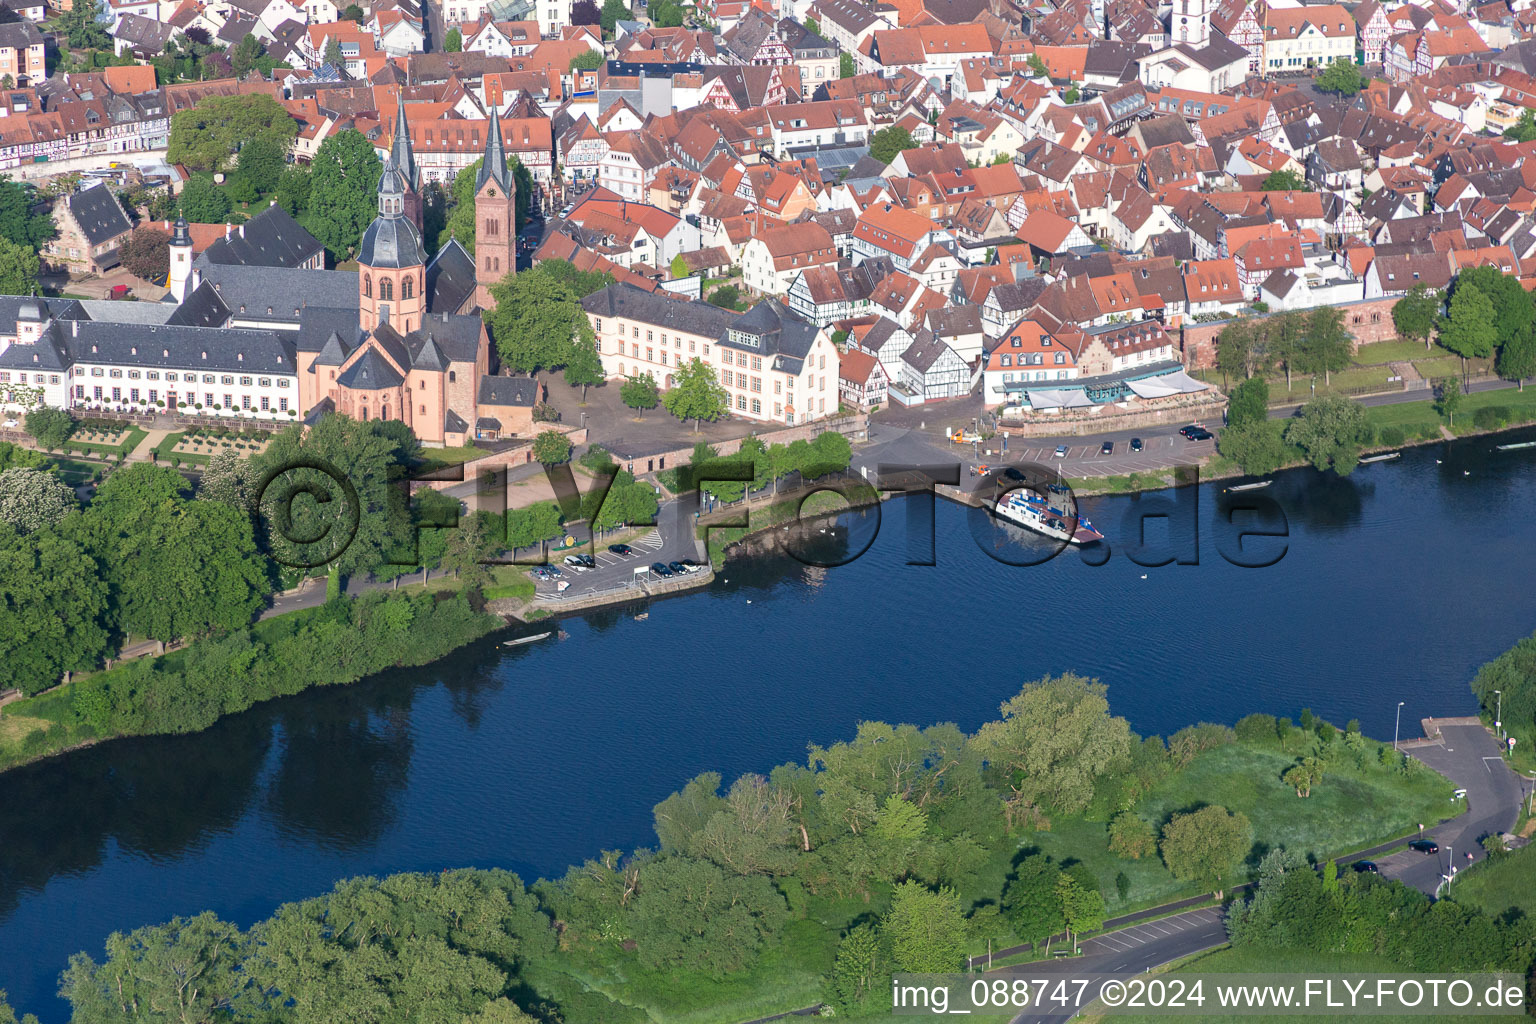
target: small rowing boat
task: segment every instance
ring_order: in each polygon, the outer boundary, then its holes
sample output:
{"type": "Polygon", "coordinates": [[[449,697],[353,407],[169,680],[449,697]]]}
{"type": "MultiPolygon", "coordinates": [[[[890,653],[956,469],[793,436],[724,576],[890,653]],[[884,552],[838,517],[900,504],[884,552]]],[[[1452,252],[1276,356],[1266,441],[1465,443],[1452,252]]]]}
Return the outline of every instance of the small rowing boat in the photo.
{"type": "Polygon", "coordinates": [[[1390,452],[1364,457],[1358,461],[1363,464],[1386,461],[1396,459],[1401,457],[1401,452],[1390,452]]]}
{"type": "Polygon", "coordinates": [[[502,646],[511,647],[519,646],[546,639],[554,635],[552,631],[513,639],[502,642],[502,646]]]}
{"type": "Polygon", "coordinates": [[[1236,485],[1225,489],[1229,492],[1237,492],[1261,489],[1270,486],[1272,482],[1270,479],[1242,484],[1236,485]]]}
{"type": "Polygon", "coordinates": [[[1524,449],[1536,447],[1536,441],[1521,442],[1497,445],[1495,450],[1506,451],[1524,449]]]}

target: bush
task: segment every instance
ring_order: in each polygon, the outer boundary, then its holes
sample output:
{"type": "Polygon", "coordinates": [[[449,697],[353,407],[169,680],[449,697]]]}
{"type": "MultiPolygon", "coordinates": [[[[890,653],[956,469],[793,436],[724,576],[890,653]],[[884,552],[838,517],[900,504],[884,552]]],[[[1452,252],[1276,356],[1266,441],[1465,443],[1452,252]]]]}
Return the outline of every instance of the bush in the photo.
{"type": "Polygon", "coordinates": [[[1513,417],[1511,409],[1507,406],[1497,405],[1477,409],[1473,416],[1473,425],[1479,429],[1488,430],[1496,430],[1508,424],[1513,417]]]}
{"type": "Polygon", "coordinates": [[[1276,717],[1272,715],[1261,713],[1255,713],[1246,716],[1238,721],[1233,729],[1237,739],[1253,742],[1274,742],[1278,738],[1276,717]]]}
{"type": "Polygon", "coordinates": [[[1400,427],[1386,426],[1379,429],[1377,436],[1378,443],[1389,447],[1402,445],[1406,439],[1403,431],[1400,427]]]}
{"type": "Polygon", "coordinates": [[[1210,723],[1199,723],[1182,729],[1169,737],[1168,746],[1171,758],[1177,768],[1184,768],[1202,752],[1235,742],[1237,736],[1232,728],[1210,723]]]}

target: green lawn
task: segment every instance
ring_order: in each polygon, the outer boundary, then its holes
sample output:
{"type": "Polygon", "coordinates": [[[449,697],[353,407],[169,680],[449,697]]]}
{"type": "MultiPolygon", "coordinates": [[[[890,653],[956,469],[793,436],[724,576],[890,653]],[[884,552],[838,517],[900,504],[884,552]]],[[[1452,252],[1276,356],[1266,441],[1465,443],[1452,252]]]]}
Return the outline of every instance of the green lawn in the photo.
{"type": "Polygon", "coordinates": [[[111,445],[74,441],[66,442],[65,448],[69,450],[109,455],[114,456],[125,450],[130,453],[139,445],[147,435],[146,431],[135,426],[129,429],[124,439],[115,445],[111,445]]]}
{"type": "Polygon", "coordinates": [[[1501,917],[1507,912],[1513,910],[1526,917],[1536,916],[1536,845],[1525,847],[1506,856],[1480,862],[1458,876],[1452,894],[1456,902],[1480,908],[1495,917],[1501,917]]]}
{"type": "Polygon", "coordinates": [[[1413,361],[1448,354],[1446,350],[1437,345],[1427,348],[1421,343],[1416,341],[1398,340],[1381,342],[1360,346],[1355,353],[1354,362],[1358,365],[1365,366],[1388,363],[1395,361],[1413,361]]]}
{"type": "Polygon", "coordinates": [[[1462,372],[1462,363],[1459,357],[1452,355],[1445,355],[1440,357],[1419,359],[1414,361],[1414,366],[1421,376],[1432,379],[1459,376],[1462,372]]]}
{"type": "MultiPolygon", "coordinates": [[[[1279,779],[1302,753],[1235,743],[1200,755],[1186,770],[1163,781],[1135,808],[1140,815],[1159,826],[1171,815],[1210,803],[1245,812],[1253,822],[1255,845],[1267,848],[1279,847],[1321,858],[1371,845],[1412,831],[1418,822],[1438,821],[1456,811],[1450,802],[1451,783],[1430,772],[1411,775],[1374,767],[1362,772],[1345,766],[1347,755],[1338,741],[1324,759],[1334,766],[1306,800],[1279,779]]],[[[1369,740],[1366,747],[1372,761],[1381,745],[1369,740]]]]}

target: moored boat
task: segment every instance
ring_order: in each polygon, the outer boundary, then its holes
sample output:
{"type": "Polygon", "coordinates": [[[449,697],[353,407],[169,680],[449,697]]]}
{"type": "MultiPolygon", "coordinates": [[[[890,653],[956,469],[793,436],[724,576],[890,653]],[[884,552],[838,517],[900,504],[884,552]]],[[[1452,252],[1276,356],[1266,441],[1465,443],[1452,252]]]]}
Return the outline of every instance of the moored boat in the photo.
{"type": "Polygon", "coordinates": [[[1103,535],[1097,531],[1087,519],[1075,516],[1072,512],[1051,504],[1038,495],[1022,490],[1014,490],[993,505],[994,514],[999,518],[1037,533],[1071,544],[1082,545],[1095,543],[1103,539],[1103,535]]]}
{"type": "Polygon", "coordinates": [[[1379,462],[1396,459],[1401,457],[1401,452],[1389,452],[1360,458],[1359,462],[1363,464],[1379,462]]]}
{"type": "Polygon", "coordinates": [[[1504,451],[1516,450],[1536,447],[1536,441],[1520,442],[1497,445],[1495,450],[1504,451]]]}
{"type": "Polygon", "coordinates": [[[543,633],[529,636],[521,637],[502,642],[502,646],[513,647],[527,644],[546,639],[554,635],[553,631],[548,631],[543,633]]]}
{"type": "Polygon", "coordinates": [[[1236,485],[1226,488],[1228,492],[1236,492],[1254,490],[1268,487],[1273,482],[1270,480],[1259,481],[1236,485]]]}

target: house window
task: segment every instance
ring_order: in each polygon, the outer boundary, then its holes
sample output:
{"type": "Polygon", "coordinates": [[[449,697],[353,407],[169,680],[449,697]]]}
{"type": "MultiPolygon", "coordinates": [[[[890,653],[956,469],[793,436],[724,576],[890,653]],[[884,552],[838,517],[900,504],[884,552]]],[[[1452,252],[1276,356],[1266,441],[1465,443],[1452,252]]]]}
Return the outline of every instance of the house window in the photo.
{"type": "Polygon", "coordinates": [[[413,298],[413,278],[408,276],[402,280],[402,299],[407,300],[413,298]]]}
{"type": "Polygon", "coordinates": [[[392,299],[393,285],[391,280],[387,278],[383,278],[380,283],[379,290],[379,296],[382,301],[388,301],[392,299]]]}
{"type": "Polygon", "coordinates": [[[738,411],[745,411],[747,407],[747,398],[743,395],[738,395],[736,399],[738,411]]]}
{"type": "Polygon", "coordinates": [[[135,402],[139,401],[140,394],[139,389],[135,388],[130,389],[130,401],[135,402]]]}
{"type": "Polygon", "coordinates": [[[371,275],[364,274],[364,296],[372,298],[373,293],[372,288],[371,275]]]}

